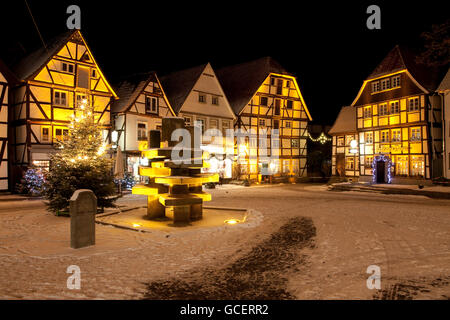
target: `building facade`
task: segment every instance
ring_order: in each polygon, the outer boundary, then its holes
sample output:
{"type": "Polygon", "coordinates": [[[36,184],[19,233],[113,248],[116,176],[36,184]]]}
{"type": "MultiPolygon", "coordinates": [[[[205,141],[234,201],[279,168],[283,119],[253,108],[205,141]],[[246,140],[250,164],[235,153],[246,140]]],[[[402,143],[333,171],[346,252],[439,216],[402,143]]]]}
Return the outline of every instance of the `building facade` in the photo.
{"type": "Polygon", "coordinates": [[[333,136],[333,147],[334,175],[359,176],[359,180],[381,183],[400,182],[414,182],[418,180],[429,179],[440,176],[442,164],[442,134],[441,107],[435,93],[438,73],[430,69],[415,63],[415,55],[407,49],[395,46],[364,82],[352,104],[341,111],[355,117],[355,131],[349,130],[354,128],[340,122],[348,119],[338,118],[332,130],[333,136]],[[339,127],[348,128],[344,130],[338,130],[339,127]]]}
{"type": "Polygon", "coordinates": [[[240,159],[236,174],[236,178],[244,180],[258,180],[272,177],[302,177],[307,175],[306,165],[307,159],[307,123],[312,120],[303,98],[295,77],[289,73],[270,57],[266,57],[257,60],[228,67],[218,70],[219,78],[237,118],[233,127],[248,133],[248,140],[236,146],[236,153],[240,159]],[[259,154],[267,147],[267,154],[259,154]],[[262,137],[267,137],[267,144],[262,141],[262,137]],[[266,155],[273,158],[267,162],[266,155]],[[265,148],[260,148],[263,143],[265,148]]]}
{"type": "Polygon", "coordinates": [[[443,143],[443,175],[446,179],[450,179],[450,68],[446,74],[439,86],[438,91],[440,94],[440,100],[443,105],[442,112],[442,121],[443,143]]]}
{"type": "Polygon", "coordinates": [[[116,92],[120,98],[113,103],[111,108],[113,123],[113,142],[123,150],[126,171],[132,173],[135,178],[139,178],[139,172],[138,168],[141,160],[141,151],[148,148],[148,132],[151,130],[160,130],[162,123],[162,117],[170,117],[175,115],[175,114],[166,96],[159,80],[155,72],[149,72],[135,75],[128,77],[120,82],[114,87],[116,92]]]}
{"type": "Polygon", "coordinates": [[[46,48],[42,48],[32,53],[20,61],[13,69],[19,81],[18,85],[13,88],[11,96],[13,101],[10,105],[11,119],[10,124],[12,128],[13,136],[11,140],[11,157],[14,179],[16,183],[22,176],[25,169],[32,165],[45,168],[49,168],[49,154],[55,152],[54,145],[55,140],[63,140],[69,129],[70,117],[75,115],[75,107],[85,100],[94,106],[96,120],[103,128],[105,142],[109,143],[111,126],[110,117],[110,109],[111,103],[117,96],[107,81],[95,60],[80,31],[76,30],[66,33],[48,42],[46,48]]]}
{"type": "Polygon", "coordinates": [[[359,149],[354,147],[355,142],[351,141],[357,141],[358,137],[356,129],[356,109],[351,106],[344,106],[340,111],[335,123],[328,133],[332,136],[332,175],[343,177],[359,177],[359,149]]]}
{"type": "Polygon", "coordinates": [[[6,191],[10,190],[9,179],[10,174],[9,157],[9,128],[8,124],[9,118],[9,101],[10,85],[14,78],[13,76],[5,64],[0,60],[0,191],[6,191]]]}
{"type": "Polygon", "coordinates": [[[209,167],[206,171],[218,173],[223,178],[227,179],[232,178],[233,162],[227,155],[229,149],[233,150],[233,141],[226,140],[226,131],[233,128],[233,124],[235,116],[221,85],[210,63],[172,73],[161,77],[161,83],[166,93],[170,103],[178,117],[184,118],[186,126],[197,125],[201,127],[202,131],[202,139],[201,148],[209,154],[207,161],[209,167]],[[215,129],[221,133],[221,137],[215,138],[215,129]]]}

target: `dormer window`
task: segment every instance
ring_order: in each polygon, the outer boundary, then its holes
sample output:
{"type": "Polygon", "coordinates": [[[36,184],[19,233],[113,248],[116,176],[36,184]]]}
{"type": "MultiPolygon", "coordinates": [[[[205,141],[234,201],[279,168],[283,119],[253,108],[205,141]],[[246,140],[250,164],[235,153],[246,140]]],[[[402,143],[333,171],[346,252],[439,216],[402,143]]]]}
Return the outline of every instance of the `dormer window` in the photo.
{"type": "Polygon", "coordinates": [[[372,85],[372,93],[376,93],[376,92],[380,91],[380,83],[379,81],[375,81],[371,83],[372,85]]]}
{"type": "Polygon", "coordinates": [[[200,93],[199,92],[198,101],[201,103],[206,103],[206,94],[200,93]]]}
{"type": "Polygon", "coordinates": [[[392,89],[393,88],[401,87],[400,86],[400,79],[401,79],[400,75],[396,76],[395,76],[391,78],[392,89]]]}
{"type": "Polygon", "coordinates": [[[212,104],[215,105],[219,105],[219,97],[217,96],[213,96],[212,99],[212,104]]]}
{"type": "Polygon", "coordinates": [[[381,91],[385,90],[390,89],[390,78],[386,78],[388,79],[382,79],[381,82],[381,91]]]}

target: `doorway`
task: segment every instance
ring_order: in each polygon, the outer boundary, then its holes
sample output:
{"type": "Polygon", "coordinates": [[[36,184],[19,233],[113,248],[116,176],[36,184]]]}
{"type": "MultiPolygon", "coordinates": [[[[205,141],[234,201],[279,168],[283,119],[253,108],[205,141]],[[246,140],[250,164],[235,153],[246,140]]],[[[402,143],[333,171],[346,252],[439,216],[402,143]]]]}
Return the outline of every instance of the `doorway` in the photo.
{"type": "Polygon", "coordinates": [[[386,183],[385,178],[385,161],[381,160],[378,160],[376,164],[376,174],[377,174],[376,178],[376,182],[379,183],[386,183]]]}

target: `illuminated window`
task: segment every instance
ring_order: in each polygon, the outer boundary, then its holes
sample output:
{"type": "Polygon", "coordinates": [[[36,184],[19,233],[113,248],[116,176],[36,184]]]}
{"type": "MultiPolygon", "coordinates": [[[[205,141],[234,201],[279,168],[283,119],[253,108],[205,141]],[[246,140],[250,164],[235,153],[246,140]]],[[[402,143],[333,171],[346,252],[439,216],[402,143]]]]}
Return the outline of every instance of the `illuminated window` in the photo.
{"type": "Polygon", "coordinates": [[[369,107],[365,107],[363,111],[364,118],[368,118],[372,116],[372,108],[370,105],[369,107]]]}
{"type": "Polygon", "coordinates": [[[417,97],[412,98],[408,99],[409,111],[418,111],[420,108],[419,98],[417,97]]]}
{"type": "Polygon", "coordinates": [[[147,139],[147,123],[145,122],[138,122],[137,125],[137,137],[138,141],[146,141],[147,139]]]}
{"type": "Polygon", "coordinates": [[[199,92],[198,101],[201,103],[206,103],[206,94],[200,93],[199,92]]]}
{"type": "Polygon", "coordinates": [[[283,160],[283,171],[281,172],[286,173],[290,173],[290,160],[283,160]]]}
{"type": "Polygon", "coordinates": [[[355,162],[354,157],[346,157],[346,159],[345,166],[346,170],[354,170],[355,166],[355,162]]]}
{"type": "Polygon", "coordinates": [[[285,121],[285,127],[287,128],[291,128],[291,122],[289,121],[285,121]]]}
{"type": "Polygon", "coordinates": [[[146,113],[158,113],[158,98],[156,97],[146,96],[145,99],[145,107],[146,113]]]}
{"type": "Polygon", "coordinates": [[[34,160],[33,162],[33,166],[40,169],[47,171],[49,170],[50,162],[49,160],[34,160]]]}
{"type": "Polygon", "coordinates": [[[382,79],[381,82],[381,91],[386,90],[390,88],[390,78],[386,78],[388,79],[382,79]]]}
{"type": "Polygon", "coordinates": [[[291,139],[291,148],[298,148],[299,146],[299,139],[291,139]]]}
{"type": "Polygon", "coordinates": [[[424,175],[424,167],[425,169],[424,162],[424,156],[420,155],[422,156],[411,156],[411,175],[414,176],[419,176],[423,177],[424,175]]]}
{"type": "Polygon", "coordinates": [[[213,96],[212,99],[212,104],[215,105],[219,105],[219,97],[217,96],[213,96]]]}
{"type": "Polygon", "coordinates": [[[76,106],[79,107],[85,103],[86,102],[87,104],[87,98],[86,94],[82,94],[78,93],[76,95],[76,106]]]}
{"type": "Polygon", "coordinates": [[[400,87],[400,77],[401,79],[400,75],[396,76],[395,76],[391,78],[391,84],[392,88],[395,88],[400,87]]]}
{"type": "Polygon", "coordinates": [[[390,103],[390,110],[391,114],[394,114],[399,113],[400,109],[399,108],[399,102],[397,101],[395,101],[390,103]]]}
{"type": "Polygon", "coordinates": [[[260,105],[265,106],[269,105],[268,104],[268,98],[266,97],[260,97],[260,105]]]}
{"type": "Polygon", "coordinates": [[[384,103],[379,105],[379,115],[381,116],[388,115],[388,107],[386,103],[384,103]]]}
{"type": "Polygon", "coordinates": [[[366,132],[365,135],[365,142],[368,144],[372,144],[373,142],[373,132],[366,132]]]}
{"type": "Polygon", "coordinates": [[[50,142],[50,128],[48,127],[41,127],[41,142],[50,142]]]}
{"type": "Polygon", "coordinates": [[[379,81],[375,81],[371,83],[372,89],[372,93],[374,93],[380,91],[380,83],[379,81]]]}
{"type": "Polygon", "coordinates": [[[392,142],[400,142],[401,140],[401,130],[399,129],[393,129],[391,135],[392,133],[392,142]]]}
{"type": "Polygon", "coordinates": [[[410,131],[410,141],[421,141],[421,129],[419,128],[411,128],[410,131]]]}
{"type": "Polygon", "coordinates": [[[339,147],[344,146],[344,137],[338,137],[337,140],[337,146],[339,147]]]}
{"type": "Polygon", "coordinates": [[[60,141],[64,141],[64,139],[68,136],[69,132],[69,130],[65,128],[55,128],[55,135],[54,135],[56,140],[60,141]]]}
{"type": "Polygon", "coordinates": [[[381,133],[380,142],[385,143],[389,142],[389,131],[381,131],[381,133]]]}
{"type": "Polygon", "coordinates": [[[364,167],[367,169],[371,169],[373,165],[373,156],[366,156],[365,159],[364,167]]]}
{"type": "Polygon", "coordinates": [[[407,176],[409,173],[409,163],[408,156],[398,156],[396,157],[395,166],[395,173],[396,175],[407,176]]]}
{"type": "Polygon", "coordinates": [[[354,140],[354,136],[352,135],[348,136],[346,136],[346,142],[345,140],[346,146],[350,146],[351,141],[354,140]]]}
{"type": "Polygon", "coordinates": [[[63,106],[67,106],[67,92],[63,91],[54,90],[54,102],[53,100],[54,105],[63,106]]]}

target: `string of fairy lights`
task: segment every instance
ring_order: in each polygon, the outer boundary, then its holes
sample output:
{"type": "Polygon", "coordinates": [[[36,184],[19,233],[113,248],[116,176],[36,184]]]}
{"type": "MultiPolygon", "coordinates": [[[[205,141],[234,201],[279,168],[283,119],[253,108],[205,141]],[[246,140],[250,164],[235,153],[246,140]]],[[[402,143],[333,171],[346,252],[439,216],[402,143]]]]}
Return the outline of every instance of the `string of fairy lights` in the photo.
{"type": "Polygon", "coordinates": [[[333,141],[332,140],[332,138],[328,137],[322,132],[319,137],[315,138],[312,137],[309,132],[307,134],[309,139],[314,142],[318,142],[322,144],[333,141]]]}

